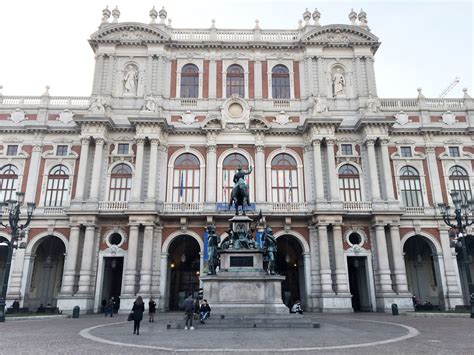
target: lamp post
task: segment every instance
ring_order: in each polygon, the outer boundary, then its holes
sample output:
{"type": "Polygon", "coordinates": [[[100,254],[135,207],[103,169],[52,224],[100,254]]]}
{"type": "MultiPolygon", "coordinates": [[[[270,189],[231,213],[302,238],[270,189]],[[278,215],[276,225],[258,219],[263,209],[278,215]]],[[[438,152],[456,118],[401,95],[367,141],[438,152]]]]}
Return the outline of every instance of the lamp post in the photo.
{"type": "Polygon", "coordinates": [[[24,193],[16,192],[17,200],[9,200],[6,202],[0,202],[0,225],[6,228],[11,228],[11,241],[0,243],[0,247],[8,247],[8,252],[2,283],[2,287],[0,297],[0,322],[5,322],[5,303],[8,285],[13,249],[22,249],[26,248],[26,243],[23,239],[25,235],[24,231],[30,223],[35,207],[35,203],[27,202],[27,219],[24,224],[20,224],[21,205],[23,204],[24,197],[24,193]],[[2,222],[3,210],[6,205],[8,213],[8,221],[5,223],[2,222]]]}
{"type": "Polygon", "coordinates": [[[463,200],[459,192],[454,191],[451,194],[455,210],[454,211],[455,224],[451,222],[450,211],[450,206],[444,203],[438,204],[438,206],[444,221],[449,226],[457,230],[457,235],[455,240],[460,242],[461,244],[464,268],[468,284],[470,303],[470,310],[471,318],[474,318],[474,287],[472,280],[468,257],[467,253],[465,228],[473,224],[474,224],[474,218],[469,221],[470,216],[473,217],[474,211],[474,200],[467,201],[467,197],[463,200]]]}

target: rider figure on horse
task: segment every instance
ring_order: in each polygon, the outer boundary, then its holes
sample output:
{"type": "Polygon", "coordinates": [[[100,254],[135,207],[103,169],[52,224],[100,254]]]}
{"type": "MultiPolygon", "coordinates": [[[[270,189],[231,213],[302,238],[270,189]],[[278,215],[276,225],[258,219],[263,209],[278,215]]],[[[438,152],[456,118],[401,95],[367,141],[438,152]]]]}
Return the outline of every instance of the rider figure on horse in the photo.
{"type": "Polygon", "coordinates": [[[248,187],[246,183],[245,182],[245,175],[249,175],[252,171],[252,166],[250,166],[249,171],[243,171],[241,166],[239,163],[237,172],[234,175],[233,179],[234,185],[232,193],[232,196],[235,196],[237,188],[240,186],[243,191],[245,191],[245,195],[247,198],[247,203],[249,207],[250,205],[248,187]]]}

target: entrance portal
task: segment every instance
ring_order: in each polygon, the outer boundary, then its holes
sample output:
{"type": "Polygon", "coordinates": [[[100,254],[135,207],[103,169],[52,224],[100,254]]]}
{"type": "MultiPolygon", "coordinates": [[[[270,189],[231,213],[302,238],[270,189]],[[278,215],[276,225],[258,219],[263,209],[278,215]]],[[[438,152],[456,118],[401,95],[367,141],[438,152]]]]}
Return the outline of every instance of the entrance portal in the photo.
{"type": "Polygon", "coordinates": [[[120,306],[119,302],[120,298],[122,285],[123,265],[123,257],[104,257],[104,274],[102,290],[102,299],[108,300],[113,296],[115,303],[115,310],[119,310],[120,306]]]}
{"type": "Polygon", "coordinates": [[[351,257],[353,256],[347,258],[350,290],[352,297],[352,307],[354,311],[358,311],[369,312],[372,310],[370,299],[369,287],[367,273],[367,257],[351,257]]]}
{"type": "Polygon", "coordinates": [[[197,295],[199,288],[200,264],[200,257],[199,253],[200,249],[198,242],[193,238],[187,235],[182,235],[175,238],[171,243],[169,250],[168,268],[169,272],[169,310],[176,310],[184,308],[184,300],[190,293],[197,295]]]}
{"type": "Polygon", "coordinates": [[[65,246],[60,238],[53,236],[47,236],[40,241],[36,249],[32,276],[28,296],[28,306],[33,309],[43,304],[45,307],[49,305],[56,308],[57,298],[61,286],[64,262],[65,246]]]}
{"type": "Polygon", "coordinates": [[[302,298],[304,287],[304,268],[303,251],[301,246],[296,238],[290,235],[283,235],[277,239],[276,272],[285,277],[285,279],[282,283],[282,297],[284,304],[290,307],[298,300],[304,302],[302,298]]]}

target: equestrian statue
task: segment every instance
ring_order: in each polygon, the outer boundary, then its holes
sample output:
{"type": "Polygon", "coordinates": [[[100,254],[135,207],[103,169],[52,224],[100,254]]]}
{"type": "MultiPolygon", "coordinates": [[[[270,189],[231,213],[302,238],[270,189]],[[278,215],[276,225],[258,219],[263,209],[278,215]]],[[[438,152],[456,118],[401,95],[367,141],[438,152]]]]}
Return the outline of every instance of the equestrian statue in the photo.
{"type": "Polygon", "coordinates": [[[248,186],[245,182],[245,175],[249,175],[252,171],[252,167],[250,165],[249,171],[243,171],[241,166],[239,163],[238,169],[233,178],[234,186],[232,190],[229,205],[229,210],[234,203],[235,208],[235,214],[238,215],[238,206],[241,206],[242,214],[245,215],[245,205],[250,206],[248,186]]]}

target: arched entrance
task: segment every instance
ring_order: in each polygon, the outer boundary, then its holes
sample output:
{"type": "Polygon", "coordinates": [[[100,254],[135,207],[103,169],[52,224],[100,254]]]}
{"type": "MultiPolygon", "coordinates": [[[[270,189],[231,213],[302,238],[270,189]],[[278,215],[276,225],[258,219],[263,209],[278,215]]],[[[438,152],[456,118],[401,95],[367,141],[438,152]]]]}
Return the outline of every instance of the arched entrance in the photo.
{"type": "Polygon", "coordinates": [[[30,308],[34,309],[42,304],[46,307],[49,303],[52,307],[56,307],[58,293],[60,292],[61,286],[64,263],[65,246],[62,240],[55,236],[50,235],[43,238],[39,243],[36,248],[33,270],[29,287],[28,298],[28,304],[30,308]]]}
{"type": "Polygon", "coordinates": [[[414,295],[420,304],[426,304],[439,305],[443,302],[440,279],[439,264],[435,247],[429,239],[421,235],[414,235],[405,242],[403,249],[405,256],[405,262],[408,286],[409,291],[414,295]]]}
{"type": "Polygon", "coordinates": [[[200,248],[198,243],[193,237],[186,235],[181,235],[173,239],[170,245],[168,255],[168,270],[169,310],[177,310],[183,308],[184,300],[190,293],[197,294],[199,290],[200,262],[200,248]]]}
{"type": "Polygon", "coordinates": [[[303,250],[297,238],[291,235],[286,234],[277,238],[276,272],[285,277],[285,279],[282,283],[282,298],[284,303],[289,307],[298,300],[302,300],[304,297],[304,267],[303,250]]]}
{"type": "MultiPolygon", "coordinates": [[[[468,305],[470,301],[469,294],[469,290],[467,278],[465,268],[465,262],[463,258],[463,251],[462,253],[460,242],[456,245],[457,261],[462,288],[464,304],[468,305]]],[[[469,266],[472,278],[474,278],[474,235],[467,235],[465,240],[466,244],[467,257],[467,262],[469,266]]]]}

